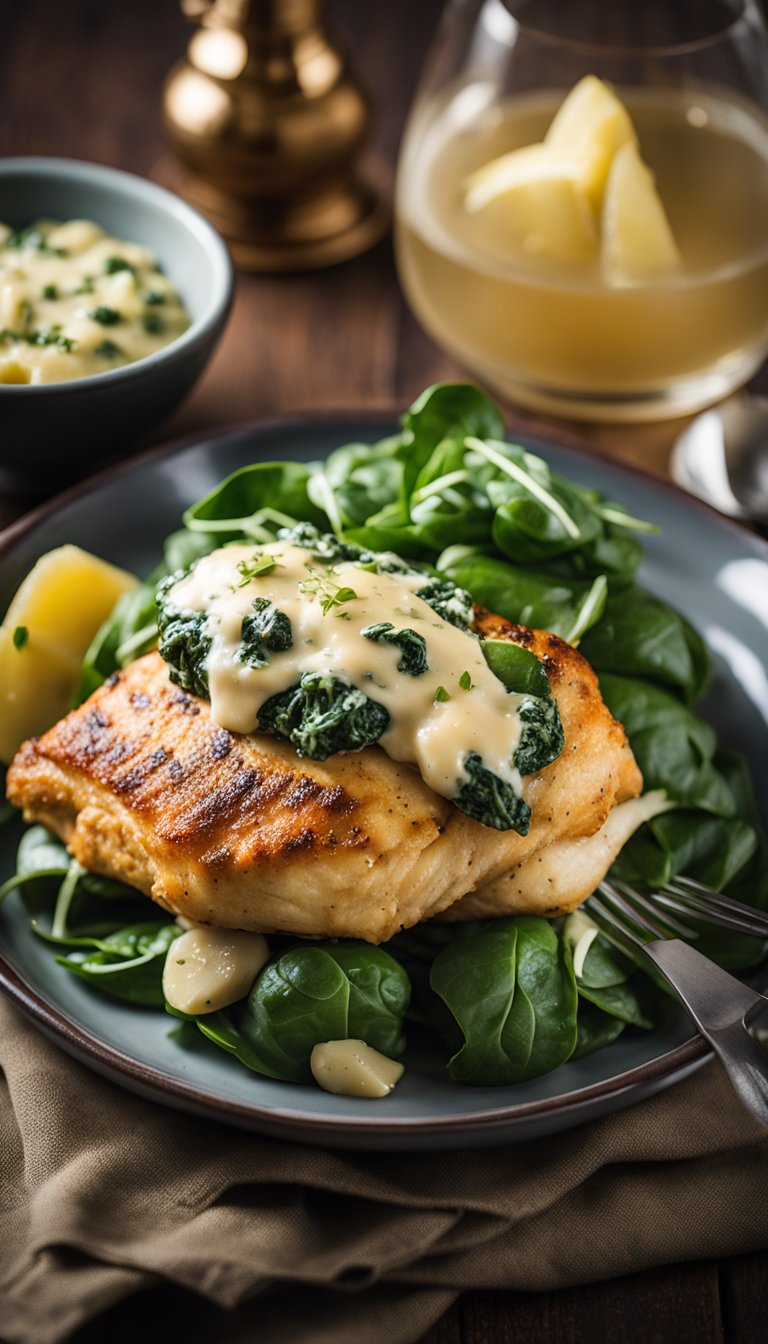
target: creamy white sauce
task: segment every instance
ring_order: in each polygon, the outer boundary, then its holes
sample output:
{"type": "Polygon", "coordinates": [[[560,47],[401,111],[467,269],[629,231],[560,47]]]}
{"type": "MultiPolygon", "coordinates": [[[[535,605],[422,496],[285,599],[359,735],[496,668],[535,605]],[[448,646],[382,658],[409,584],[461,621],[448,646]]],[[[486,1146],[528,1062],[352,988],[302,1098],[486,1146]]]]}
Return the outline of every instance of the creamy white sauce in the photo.
{"type": "Polygon", "coordinates": [[[310,550],[280,541],[261,546],[235,543],[200,559],[192,571],[172,588],[167,600],[176,609],[207,613],[205,632],[214,640],[207,663],[212,719],[220,726],[242,734],[256,732],[260,707],[267,699],[294,686],[306,671],[335,675],[387,708],[391,723],[379,743],[391,758],[414,765],[435,792],[452,799],[467,776],[464,760],[470,752],[481,754],[484,766],[521,793],[521,776],[511,763],[521,734],[518,708],[524,697],[509,693],[487,666],[478,639],[445,621],[415,593],[430,581],[423,575],[372,573],[347,560],[330,566],[315,559],[310,550]],[[243,620],[256,597],[266,597],[291,620],[293,648],[271,655],[266,667],[252,668],[237,660],[243,620]],[[403,652],[395,646],[363,637],[360,631],[383,620],[423,635],[429,669],[416,677],[397,670],[403,652]],[[300,588],[316,579],[329,580],[328,593],[339,587],[351,588],[357,596],[324,612],[319,595],[300,588]],[[267,553],[279,563],[272,570],[245,583],[237,566],[267,553]],[[441,686],[450,698],[434,699],[441,686]],[[471,689],[460,686],[469,674],[471,689]]]}
{"type": "Polygon", "coordinates": [[[189,318],[169,280],[160,272],[156,258],[143,246],[112,237],[90,220],[74,220],[63,223],[38,221],[20,237],[0,223],[0,382],[38,385],[86,377],[134,362],[168,345],[189,326],[189,318]]]}

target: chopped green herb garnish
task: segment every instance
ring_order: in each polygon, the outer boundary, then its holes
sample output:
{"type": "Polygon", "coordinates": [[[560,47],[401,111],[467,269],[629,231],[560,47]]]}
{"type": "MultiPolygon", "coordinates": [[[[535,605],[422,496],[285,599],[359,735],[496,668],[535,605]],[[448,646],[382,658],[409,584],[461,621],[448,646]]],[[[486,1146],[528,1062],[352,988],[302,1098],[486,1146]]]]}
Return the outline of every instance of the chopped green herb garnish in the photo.
{"type": "Polygon", "coordinates": [[[27,299],[23,299],[19,305],[19,314],[22,321],[26,327],[31,321],[34,314],[32,305],[27,299]]]}
{"type": "Polygon", "coordinates": [[[106,259],[104,263],[104,274],[111,275],[123,271],[128,271],[135,275],[136,271],[134,266],[125,258],[118,256],[111,256],[106,259]]]}
{"type": "Polygon", "coordinates": [[[459,678],[459,684],[460,688],[466,691],[471,690],[473,685],[470,672],[468,671],[464,671],[459,678]]]}
{"type": "Polygon", "coordinates": [[[263,553],[254,556],[253,561],[241,560],[237,566],[238,571],[242,577],[236,588],[243,588],[255,578],[271,573],[277,567],[284,567],[277,558],[267,553],[263,553]]]}
{"type": "Polygon", "coordinates": [[[165,303],[167,297],[165,293],[157,290],[150,290],[143,293],[141,297],[144,303],[151,306],[160,305],[165,303]]]}
{"type": "Polygon", "coordinates": [[[75,295],[89,294],[94,292],[95,284],[95,277],[91,276],[84,276],[79,286],[74,290],[75,295]]]}
{"type": "Polygon", "coordinates": [[[114,308],[107,306],[99,306],[94,309],[89,311],[88,316],[93,320],[104,326],[108,326],[115,325],[121,322],[122,318],[121,314],[114,308]]]}
{"type": "Polygon", "coordinates": [[[152,311],[146,312],[142,315],[142,324],[144,331],[148,334],[158,334],[164,331],[165,327],[165,322],[161,315],[152,311]]]}
{"type": "MultiPolygon", "coordinates": [[[[314,574],[308,579],[299,582],[299,592],[319,597],[323,615],[327,615],[332,611],[346,603],[357,598],[357,593],[351,587],[338,585],[333,578],[334,571],[332,569],[322,574],[314,574]]],[[[341,611],[335,611],[336,615],[349,620],[348,614],[341,611]]]]}
{"type": "Polygon", "coordinates": [[[55,346],[69,353],[78,344],[74,339],[62,335],[60,323],[36,331],[28,332],[21,332],[6,328],[0,330],[0,342],[21,341],[34,346],[55,346]]]}
{"type": "Polygon", "coordinates": [[[448,701],[452,698],[444,686],[440,685],[436,689],[433,699],[434,703],[439,703],[448,701]]]}
{"type": "Polygon", "coordinates": [[[29,637],[29,632],[27,627],[23,625],[15,626],[12,637],[14,646],[17,650],[21,651],[27,644],[29,637]]]}
{"type": "Polygon", "coordinates": [[[122,349],[114,342],[109,339],[105,339],[94,350],[94,354],[107,358],[113,358],[123,354],[122,349]]]}
{"type": "Polygon", "coordinates": [[[45,235],[37,228],[33,226],[13,231],[6,241],[5,247],[18,250],[30,249],[44,255],[63,257],[70,255],[66,249],[53,247],[49,244],[45,235]]]}
{"type": "Polygon", "coordinates": [[[54,284],[46,284],[42,290],[42,298],[48,300],[56,300],[58,297],[58,287],[54,284]]]}

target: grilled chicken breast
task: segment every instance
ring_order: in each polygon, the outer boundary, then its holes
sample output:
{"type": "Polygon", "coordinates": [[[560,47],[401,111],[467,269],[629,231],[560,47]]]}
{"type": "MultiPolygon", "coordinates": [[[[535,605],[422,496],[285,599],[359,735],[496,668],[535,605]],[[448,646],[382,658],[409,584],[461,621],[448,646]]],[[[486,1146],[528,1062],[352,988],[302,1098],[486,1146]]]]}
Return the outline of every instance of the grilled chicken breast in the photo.
{"type": "MultiPolygon", "coordinates": [[[[95,872],[119,878],[149,895],[171,914],[221,926],[313,937],[356,937],[375,943],[451,907],[453,916],[468,918],[481,910],[459,899],[483,890],[488,914],[504,911],[495,883],[512,870],[533,872],[549,848],[599,832],[616,805],[640,793],[641,778],[624,733],[601,699],[596,677],[581,655],[554,635],[525,629],[478,609],[474,628],[480,633],[525,644],[544,661],[565,730],[565,749],[552,766],[524,780],[524,795],[533,812],[528,836],[488,829],[433,792],[413,770],[390,759],[380,747],[334,756],[322,763],[299,757],[293,747],[268,735],[237,736],[211,722],[209,703],[178,690],[156,652],[114,675],[84,703],[40,737],[23,743],[7,775],[8,795],[30,821],[41,822],[62,838],[78,861],[95,872]]],[[[546,881],[525,898],[538,914],[574,907],[587,895],[582,882],[559,884],[555,899],[546,881]]]]}

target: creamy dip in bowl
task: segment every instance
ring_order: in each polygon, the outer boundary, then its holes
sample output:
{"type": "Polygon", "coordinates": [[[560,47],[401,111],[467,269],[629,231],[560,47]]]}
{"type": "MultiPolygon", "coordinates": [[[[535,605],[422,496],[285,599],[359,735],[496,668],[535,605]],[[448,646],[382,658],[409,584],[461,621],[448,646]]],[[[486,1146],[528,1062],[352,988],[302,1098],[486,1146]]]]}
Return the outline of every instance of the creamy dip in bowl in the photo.
{"type": "Polygon", "coordinates": [[[0,383],[30,385],[67,381],[105,372],[143,358],[169,344],[189,326],[189,317],[162,264],[147,247],[112,237],[93,221],[79,219],[65,222],[38,220],[24,228],[14,230],[0,222],[0,383]]]}
{"type": "Polygon", "coordinates": [[[201,374],[223,331],[233,296],[233,267],[222,239],[200,214],[175,195],[139,177],[95,164],[51,158],[11,158],[0,161],[0,484],[45,495],[140,444],[142,436],[178,404],[201,374]]]}

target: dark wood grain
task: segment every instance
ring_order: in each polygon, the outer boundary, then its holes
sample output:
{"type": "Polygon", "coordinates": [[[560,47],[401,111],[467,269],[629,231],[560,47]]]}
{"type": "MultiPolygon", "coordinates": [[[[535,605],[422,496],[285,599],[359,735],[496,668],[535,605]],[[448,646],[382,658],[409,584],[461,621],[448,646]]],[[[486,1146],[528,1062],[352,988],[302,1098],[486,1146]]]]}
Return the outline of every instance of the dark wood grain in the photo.
{"type": "MultiPolygon", "coordinates": [[[[389,240],[369,254],[332,271],[287,278],[240,277],[232,320],[215,360],[190,398],[152,437],[153,442],[219,424],[314,407],[406,404],[426,383],[461,372],[418,328],[398,290],[389,240]]],[[[188,30],[174,0],[28,0],[23,4],[0,0],[0,154],[53,154],[90,159],[132,170],[173,187],[178,172],[164,145],[159,113],[163,77],[182,51],[188,30]]],[[[768,1336],[768,1255],[755,1255],[722,1262],[666,1267],[610,1282],[545,1294],[469,1293],[428,1333],[422,1344],[591,1344],[620,1339],[624,1344],[761,1344],[768,1336]]],[[[391,176],[401,131],[425,51],[441,13],[443,0],[329,0],[328,10],[374,100],[376,117],[370,153],[377,173],[391,176]]],[[[217,1338],[216,1313],[176,1290],[156,1288],[92,1323],[78,1335],[79,1344],[118,1344],[130,1340],[174,1340],[185,1321],[196,1338],[217,1338]]],[[[678,424],[635,428],[593,427],[585,431],[594,444],[662,473],[678,424]]],[[[0,499],[0,522],[20,512],[20,503],[0,499]]],[[[242,1338],[258,1338],[246,1325],[242,1338]]]]}

